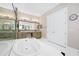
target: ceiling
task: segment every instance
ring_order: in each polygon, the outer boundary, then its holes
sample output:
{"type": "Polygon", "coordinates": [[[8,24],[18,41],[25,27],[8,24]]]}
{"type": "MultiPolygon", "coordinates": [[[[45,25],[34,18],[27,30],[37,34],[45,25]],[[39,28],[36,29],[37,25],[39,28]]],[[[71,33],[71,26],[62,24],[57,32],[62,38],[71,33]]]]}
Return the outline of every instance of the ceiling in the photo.
{"type": "MultiPolygon", "coordinates": [[[[53,8],[59,4],[57,3],[14,3],[14,7],[15,5],[18,9],[19,10],[25,13],[33,15],[40,16],[49,10],[53,8]]],[[[11,3],[0,3],[0,7],[3,7],[8,9],[12,9],[12,7],[11,3]]]]}

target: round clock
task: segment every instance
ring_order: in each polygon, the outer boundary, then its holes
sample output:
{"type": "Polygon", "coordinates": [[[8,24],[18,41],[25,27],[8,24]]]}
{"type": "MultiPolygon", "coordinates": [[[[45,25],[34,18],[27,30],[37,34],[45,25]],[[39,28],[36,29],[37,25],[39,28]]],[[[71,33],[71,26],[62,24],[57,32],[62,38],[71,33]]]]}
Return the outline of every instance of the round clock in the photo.
{"type": "Polygon", "coordinates": [[[77,19],[78,17],[78,15],[77,14],[73,14],[69,16],[69,20],[73,21],[77,19]]]}

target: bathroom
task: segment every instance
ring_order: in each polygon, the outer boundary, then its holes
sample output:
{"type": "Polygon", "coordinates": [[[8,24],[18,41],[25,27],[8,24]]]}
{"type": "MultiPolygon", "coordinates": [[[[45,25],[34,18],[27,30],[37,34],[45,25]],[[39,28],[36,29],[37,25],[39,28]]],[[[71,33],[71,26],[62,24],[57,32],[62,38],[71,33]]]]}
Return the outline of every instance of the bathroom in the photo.
{"type": "Polygon", "coordinates": [[[78,34],[79,36],[78,30],[79,28],[77,27],[79,24],[79,11],[78,6],[79,8],[79,3],[0,3],[0,56],[79,56],[79,38],[78,34]]]}

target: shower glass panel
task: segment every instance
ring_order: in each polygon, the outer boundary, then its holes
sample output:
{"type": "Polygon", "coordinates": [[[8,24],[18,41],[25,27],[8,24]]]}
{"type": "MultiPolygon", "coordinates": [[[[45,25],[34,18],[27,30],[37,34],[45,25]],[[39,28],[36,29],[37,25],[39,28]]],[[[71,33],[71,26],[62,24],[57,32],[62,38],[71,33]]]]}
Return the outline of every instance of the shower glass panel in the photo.
{"type": "Polygon", "coordinates": [[[12,39],[16,38],[16,34],[15,25],[15,20],[9,19],[0,19],[0,40],[7,39],[12,39]]]}

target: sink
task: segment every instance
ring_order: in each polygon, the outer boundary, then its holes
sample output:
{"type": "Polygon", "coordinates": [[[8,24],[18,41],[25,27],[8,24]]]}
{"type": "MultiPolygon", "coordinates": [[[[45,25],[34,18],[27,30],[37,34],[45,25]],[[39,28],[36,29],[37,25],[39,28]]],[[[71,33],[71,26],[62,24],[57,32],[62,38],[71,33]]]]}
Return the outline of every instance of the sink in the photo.
{"type": "Polygon", "coordinates": [[[35,40],[27,38],[28,39],[22,39],[16,40],[15,45],[14,43],[13,51],[16,55],[23,56],[33,55],[37,55],[38,52],[40,48],[39,44],[36,42],[35,41],[35,40]]]}

